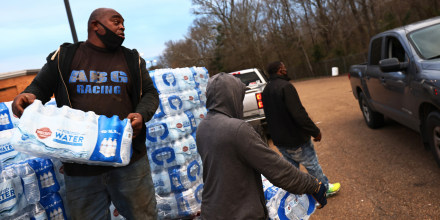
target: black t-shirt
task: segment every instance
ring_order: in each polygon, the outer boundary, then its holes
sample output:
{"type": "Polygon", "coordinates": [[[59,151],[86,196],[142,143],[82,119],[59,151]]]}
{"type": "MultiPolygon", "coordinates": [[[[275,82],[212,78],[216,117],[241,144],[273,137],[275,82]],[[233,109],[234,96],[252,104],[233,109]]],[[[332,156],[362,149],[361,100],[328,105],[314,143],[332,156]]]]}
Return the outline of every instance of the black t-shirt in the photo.
{"type": "Polygon", "coordinates": [[[99,115],[105,115],[109,117],[117,114],[121,120],[127,117],[129,113],[133,112],[130,96],[132,84],[127,64],[121,47],[115,52],[94,46],[87,42],[80,45],[74,56],[68,81],[69,94],[73,108],[85,111],[92,111],[99,115]]]}
{"type": "MultiPolygon", "coordinates": [[[[86,112],[92,111],[99,115],[105,115],[109,117],[117,114],[121,120],[127,117],[128,114],[134,111],[130,98],[133,84],[132,84],[127,63],[121,47],[116,51],[110,51],[95,46],[90,43],[86,42],[80,45],[74,56],[69,77],[66,81],[72,107],[86,112]]],[[[64,170],[67,175],[74,176],[83,176],[98,175],[115,168],[111,166],[101,166],[70,163],[64,163],[64,170]]]]}

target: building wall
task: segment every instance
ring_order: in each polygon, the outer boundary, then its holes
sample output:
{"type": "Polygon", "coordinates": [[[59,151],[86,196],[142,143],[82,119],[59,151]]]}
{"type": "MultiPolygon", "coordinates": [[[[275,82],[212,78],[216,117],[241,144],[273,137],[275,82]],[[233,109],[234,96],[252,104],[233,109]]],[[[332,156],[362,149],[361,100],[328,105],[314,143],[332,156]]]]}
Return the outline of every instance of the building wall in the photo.
{"type": "Polygon", "coordinates": [[[35,77],[36,73],[32,73],[28,75],[23,75],[5,79],[0,79],[0,102],[4,102],[11,101],[15,98],[15,96],[19,94],[30,84],[34,77],[35,77]]]}

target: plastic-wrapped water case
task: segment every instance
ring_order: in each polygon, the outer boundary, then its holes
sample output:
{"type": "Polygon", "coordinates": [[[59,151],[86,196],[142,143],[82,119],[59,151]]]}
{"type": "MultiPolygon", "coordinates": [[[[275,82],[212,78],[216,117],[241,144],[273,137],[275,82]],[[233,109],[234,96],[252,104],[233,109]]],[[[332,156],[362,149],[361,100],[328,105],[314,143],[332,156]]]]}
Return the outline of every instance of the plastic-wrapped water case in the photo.
{"type": "Polygon", "coordinates": [[[11,141],[16,150],[35,156],[45,158],[56,158],[64,162],[85,163],[83,164],[114,166],[124,166],[129,163],[132,151],[131,143],[132,141],[132,131],[131,124],[129,119],[119,120],[118,116],[109,117],[97,115],[93,112],[84,112],[80,110],[72,109],[66,106],[59,108],[53,105],[43,106],[40,100],[34,100],[36,101],[25,109],[18,123],[18,130],[15,131],[11,141]]]}
{"type": "Polygon", "coordinates": [[[8,167],[1,171],[0,176],[0,219],[4,219],[9,218],[18,214],[26,207],[27,203],[23,187],[20,176],[16,172],[12,167],[8,167]]]}
{"type": "Polygon", "coordinates": [[[269,218],[273,220],[293,220],[300,219],[305,220],[309,219],[310,215],[315,211],[316,202],[314,198],[310,195],[306,194],[300,195],[292,194],[282,189],[275,186],[271,183],[262,175],[263,188],[266,202],[266,206],[268,210],[269,218]]]}

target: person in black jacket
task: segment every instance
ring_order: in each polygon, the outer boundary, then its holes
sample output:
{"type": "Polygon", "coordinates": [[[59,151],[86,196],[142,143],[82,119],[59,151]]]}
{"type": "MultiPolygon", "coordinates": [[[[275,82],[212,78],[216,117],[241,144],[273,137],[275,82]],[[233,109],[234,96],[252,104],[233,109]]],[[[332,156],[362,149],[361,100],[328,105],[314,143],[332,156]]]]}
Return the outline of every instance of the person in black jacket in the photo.
{"type": "Polygon", "coordinates": [[[129,219],[157,219],[155,193],[149,164],[146,154],[145,138],[146,134],[145,122],[149,121],[154,114],[159,104],[158,94],[147,71],[145,62],[136,50],[131,50],[121,46],[125,37],[124,19],[116,10],[107,8],[98,8],[91,13],[88,23],[88,41],[73,44],[65,43],[47,57],[47,62],[24,92],[16,97],[13,102],[12,107],[14,114],[20,117],[26,107],[38,99],[45,103],[54,95],[58,107],[66,105],[72,108],[84,111],[92,111],[99,115],[113,116],[118,115],[121,120],[125,118],[130,119],[133,130],[133,152],[129,165],[122,167],[99,166],[71,163],[64,163],[67,203],[72,219],[110,219],[109,208],[111,201],[123,216],[129,219]]]}
{"type": "Polygon", "coordinates": [[[320,130],[310,118],[302,104],[295,88],[289,81],[285,65],[282,62],[278,61],[268,65],[267,70],[270,79],[263,92],[262,96],[263,106],[269,130],[274,144],[287,160],[298,168],[300,163],[304,166],[310,174],[314,176],[325,185],[328,190],[327,196],[333,195],[339,191],[340,187],[340,183],[330,184],[327,178],[323,172],[318,160],[311,138],[313,136],[313,141],[317,142],[321,141],[322,135],[320,130]]]}

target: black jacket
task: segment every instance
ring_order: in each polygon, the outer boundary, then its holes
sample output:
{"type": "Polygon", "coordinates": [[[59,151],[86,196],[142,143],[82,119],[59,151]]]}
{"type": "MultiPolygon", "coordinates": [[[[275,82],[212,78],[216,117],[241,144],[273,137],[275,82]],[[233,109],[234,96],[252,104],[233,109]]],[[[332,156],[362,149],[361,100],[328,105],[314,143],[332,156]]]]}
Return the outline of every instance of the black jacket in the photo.
{"type": "MultiPolygon", "coordinates": [[[[48,55],[47,61],[30,85],[24,91],[24,93],[31,93],[44,103],[50,100],[50,96],[54,95],[56,100],[57,106],[61,107],[65,105],[72,107],[68,91],[66,85],[69,77],[72,61],[76,51],[82,42],[73,44],[65,43],[60,46],[58,50],[48,55]]],[[[131,99],[135,112],[140,113],[143,117],[144,122],[149,121],[157,109],[159,102],[157,90],[154,88],[153,83],[146,69],[145,61],[141,58],[135,49],[132,50],[122,47],[133,83],[133,89],[131,99]]],[[[65,164],[65,170],[68,175],[95,175],[113,168],[111,167],[92,166],[77,164],[65,164]]],[[[145,137],[146,139],[146,131],[144,126],[142,132],[133,141],[133,154],[130,163],[135,162],[146,154],[145,137]]]]}
{"type": "Polygon", "coordinates": [[[320,133],[319,129],[309,117],[301,102],[295,87],[289,82],[288,78],[277,75],[272,75],[262,94],[263,104],[265,114],[269,129],[273,142],[277,146],[292,147],[295,149],[309,140],[311,136],[316,137],[320,133]]]}

